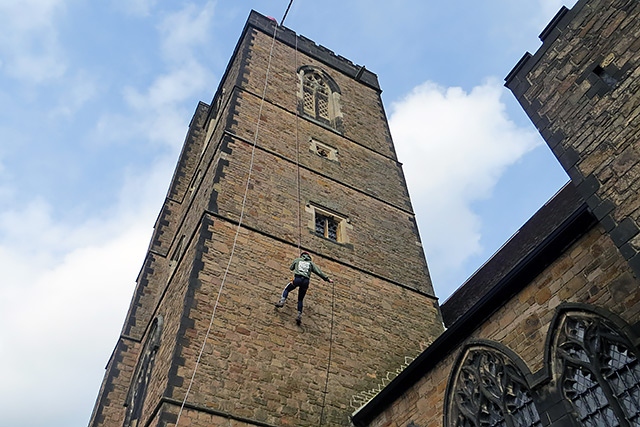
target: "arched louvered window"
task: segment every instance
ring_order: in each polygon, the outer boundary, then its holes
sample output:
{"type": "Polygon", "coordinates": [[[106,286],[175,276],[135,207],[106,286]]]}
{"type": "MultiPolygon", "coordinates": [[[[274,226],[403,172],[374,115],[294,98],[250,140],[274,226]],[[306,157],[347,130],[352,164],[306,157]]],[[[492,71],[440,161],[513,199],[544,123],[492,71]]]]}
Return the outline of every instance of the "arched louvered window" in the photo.
{"type": "Polygon", "coordinates": [[[303,84],[303,98],[304,112],[309,115],[318,119],[329,120],[329,100],[330,92],[328,86],[323,80],[319,73],[315,72],[309,72],[304,75],[303,84]]]}
{"type": "Polygon", "coordinates": [[[315,67],[309,66],[304,66],[299,69],[298,73],[300,82],[299,91],[299,112],[303,115],[329,126],[340,132],[342,131],[342,118],[340,110],[340,89],[333,79],[324,71],[315,67]]]}
{"type": "Polygon", "coordinates": [[[485,426],[518,427],[541,426],[540,417],[534,404],[528,384],[520,370],[506,354],[487,346],[474,346],[466,349],[457,366],[450,380],[445,421],[446,427],[474,427],[485,426]]]}
{"type": "Polygon", "coordinates": [[[558,324],[555,341],[555,351],[556,371],[560,377],[559,385],[563,395],[573,406],[575,416],[581,425],[599,427],[619,426],[623,427],[640,426],[640,366],[638,362],[638,351],[616,326],[610,321],[594,313],[580,312],[569,312],[562,315],[558,324]]]}
{"type": "Polygon", "coordinates": [[[142,414],[143,404],[145,399],[153,365],[160,345],[160,338],[163,320],[162,316],[158,316],[153,321],[150,328],[143,348],[140,354],[139,358],[125,405],[127,407],[126,412],[124,427],[138,427],[142,414]]]}

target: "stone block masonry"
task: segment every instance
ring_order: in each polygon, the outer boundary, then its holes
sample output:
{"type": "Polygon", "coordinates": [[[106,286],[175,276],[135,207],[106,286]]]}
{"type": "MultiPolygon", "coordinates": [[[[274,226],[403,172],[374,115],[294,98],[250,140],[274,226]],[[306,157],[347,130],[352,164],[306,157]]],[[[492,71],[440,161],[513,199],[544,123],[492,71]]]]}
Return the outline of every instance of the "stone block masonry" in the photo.
{"type": "Polygon", "coordinates": [[[428,342],[442,332],[442,325],[401,166],[395,155],[375,75],[285,29],[279,28],[271,58],[274,23],[253,12],[210,106],[200,102],[190,127],[167,197],[157,221],[149,250],[125,325],[132,337],[123,337],[112,358],[90,425],[174,426],[184,401],[179,426],[349,426],[350,399],[356,392],[373,388],[385,373],[401,365],[407,354],[417,354],[421,343],[428,342]],[[300,250],[309,250],[317,264],[336,281],[333,285],[313,276],[301,326],[295,324],[296,291],[283,309],[273,307],[291,274],[287,267],[300,250]],[[301,84],[299,70],[302,65],[321,71],[338,91],[332,99],[339,114],[338,127],[306,115],[300,108],[301,84]],[[344,222],[344,239],[337,241],[315,231],[315,208],[340,216],[344,222]],[[144,366],[153,320],[162,319],[162,328],[153,362],[144,366]],[[322,156],[315,147],[319,144],[333,150],[333,157],[322,156]],[[269,81],[262,97],[269,60],[269,81]],[[214,312],[210,333],[204,340],[214,312]]]}
{"type": "Polygon", "coordinates": [[[640,239],[638,235],[640,220],[640,205],[636,196],[640,185],[640,154],[637,142],[640,122],[640,43],[636,35],[640,29],[640,4],[636,1],[620,0],[587,1],[581,0],[571,10],[563,9],[544,33],[543,45],[534,56],[527,54],[507,78],[507,85],[514,93],[565,169],[636,275],[640,278],[640,239]]]}
{"type": "MultiPolygon", "coordinates": [[[[464,343],[476,340],[489,340],[500,344],[501,348],[510,350],[523,361],[529,382],[544,403],[537,407],[541,414],[548,409],[551,418],[554,411],[549,405],[561,405],[563,400],[552,392],[559,382],[548,363],[548,335],[552,332],[553,322],[556,311],[562,304],[575,303],[599,307],[632,325],[640,318],[640,301],[639,282],[602,227],[597,226],[572,246],[528,285],[469,333],[463,343],[439,359],[438,363],[420,380],[391,405],[369,425],[379,427],[406,427],[412,422],[419,426],[443,426],[447,388],[447,384],[464,343]]],[[[543,425],[574,425],[561,422],[554,423],[545,418],[543,425]]]]}

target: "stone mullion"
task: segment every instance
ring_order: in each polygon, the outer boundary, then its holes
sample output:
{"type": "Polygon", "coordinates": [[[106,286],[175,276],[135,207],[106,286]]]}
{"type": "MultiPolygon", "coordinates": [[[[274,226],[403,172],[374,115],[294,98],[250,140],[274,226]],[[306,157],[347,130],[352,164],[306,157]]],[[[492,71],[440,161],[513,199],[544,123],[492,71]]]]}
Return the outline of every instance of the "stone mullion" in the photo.
{"type": "Polygon", "coordinates": [[[490,405],[493,404],[502,411],[502,418],[506,423],[508,427],[514,427],[513,424],[506,420],[503,401],[504,395],[504,384],[502,384],[500,380],[501,378],[494,375],[486,369],[484,375],[482,368],[489,356],[487,353],[481,353],[481,356],[476,358],[473,365],[473,370],[474,374],[477,379],[477,384],[479,395],[483,397],[480,401],[478,407],[478,412],[476,415],[476,424],[481,425],[481,415],[483,408],[486,408],[486,413],[490,415],[491,411],[490,405]],[[491,377],[492,383],[496,385],[499,395],[495,393],[489,388],[484,385],[488,382],[482,380],[487,376],[491,377]]]}
{"type": "Polygon", "coordinates": [[[479,376],[477,372],[477,366],[463,366],[461,369],[461,373],[466,372],[471,377],[476,380],[473,391],[466,388],[462,390],[468,401],[474,404],[473,411],[469,410],[460,404],[459,397],[461,393],[457,393],[456,405],[461,414],[472,422],[474,425],[479,426],[480,413],[482,406],[482,402],[480,401],[474,402],[472,398],[475,393],[475,389],[479,387],[479,376]]]}
{"type": "Polygon", "coordinates": [[[605,343],[605,337],[612,334],[607,334],[601,331],[603,327],[600,322],[596,321],[592,327],[587,329],[587,333],[585,335],[585,340],[590,333],[596,336],[594,342],[598,343],[598,348],[592,349],[589,345],[587,352],[589,358],[595,369],[592,371],[595,376],[598,383],[601,387],[608,401],[611,408],[619,420],[621,427],[630,427],[623,409],[621,408],[615,393],[607,380],[602,373],[605,368],[600,362],[600,355],[604,354],[603,351],[605,343]]]}
{"type": "MultiPolygon", "coordinates": [[[[506,372],[506,365],[503,360],[494,355],[495,361],[499,363],[499,370],[501,375],[495,375],[494,380],[495,384],[499,385],[500,396],[496,396],[497,401],[496,399],[495,403],[501,408],[503,420],[508,427],[517,427],[514,423],[511,414],[506,405],[506,392],[508,385],[509,377],[506,372]]],[[[484,353],[488,359],[490,357],[489,353],[484,353]]],[[[498,363],[495,364],[498,366],[498,363]]]]}
{"type": "MultiPolygon", "coordinates": [[[[505,390],[509,390],[509,382],[517,384],[521,387],[528,389],[527,385],[515,374],[515,371],[512,366],[504,365],[505,390]],[[511,366],[511,370],[509,369],[511,366]]],[[[506,392],[503,397],[504,405],[504,411],[510,415],[504,418],[509,426],[517,427],[513,420],[515,417],[513,412],[509,409],[506,403],[507,399],[506,392]]],[[[527,403],[517,409],[524,411],[528,411],[529,409],[528,405],[527,403]]],[[[514,398],[516,392],[514,389],[514,398]]],[[[535,405],[535,402],[532,403],[535,405]]]]}

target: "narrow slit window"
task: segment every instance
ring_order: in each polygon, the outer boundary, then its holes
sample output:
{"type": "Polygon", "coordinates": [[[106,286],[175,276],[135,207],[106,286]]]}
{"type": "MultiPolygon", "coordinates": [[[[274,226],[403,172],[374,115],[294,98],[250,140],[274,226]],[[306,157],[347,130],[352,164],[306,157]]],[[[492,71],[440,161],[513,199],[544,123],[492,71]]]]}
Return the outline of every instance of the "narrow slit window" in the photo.
{"type": "Polygon", "coordinates": [[[192,194],[194,193],[199,182],[200,178],[202,174],[202,170],[200,169],[199,168],[197,172],[194,176],[190,184],[189,192],[192,194]]]}
{"type": "Polygon", "coordinates": [[[618,83],[616,79],[607,72],[604,68],[599,65],[595,67],[593,71],[595,75],[599,77],[609,88],[612,88],[618,83]]]}
{"type": "Polygon", "coordinates": [[[156,356],[159,350],[163,323],[163,317],[159,315],[152,322],[137,363],[132,381],[124,405],[126,407],[124,427],[136,427],[141,425],[142,410],[146,397],[148,385],[149,385],[156,356]]]}
{"type": "Polygon", "coordinates": [[[183,248],[186,235],[182,235],[175,249],[171,258],[170,259],[170,268],[175,268],[182,253],[183,248]]]}

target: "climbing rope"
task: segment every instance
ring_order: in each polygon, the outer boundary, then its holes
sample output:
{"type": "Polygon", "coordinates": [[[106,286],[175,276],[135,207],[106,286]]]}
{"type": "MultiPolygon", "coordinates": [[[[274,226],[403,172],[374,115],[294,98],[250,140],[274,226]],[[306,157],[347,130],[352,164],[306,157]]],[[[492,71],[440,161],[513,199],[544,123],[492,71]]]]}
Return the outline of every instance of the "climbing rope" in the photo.
{"type": "MultiPolygon", "coordinates": [[[[298,232],[297,241],[297,252],[296,257],[299,256],[301,249],[301,236],[302,232],[301,219],[301,183],[299,158],[300,154],[299,131],[299,114],[296,105],[298,101],[297,96],[294,91],[295,130],[296,150],[296,175],[297,197],[297,228],[298,232]]],[[[293,87],[297,87],[298,81],[298,38],[296,33],[295,42],[295,56],[294,60],[295,64],[294,79],[295,79],[293,87]]]]}
{"type": "MultiPolygon", "coordinates": [[[[295,106],[298,102],[297,93],[294,102],[295,122],[296,158],[296,173],[297,195],[297,203],[298,207],[297,212],[298,231],[297,248],[297,256],[299,256],[301,249],[301,237],[302,233],[301,212],[301,186],[300,163],[299,159],[300,155],[299,124],[299,114],[298,110],[295,106]]],[[[329,343],[329,350],[322,404],[319,422],[319,426],[323,425],[325,414],[326,402],[332,357],[334,328],[335,300],[335,281],[332,285],[331,314],[331,319],[329,343]]],[[[296,33],[295,42],[295,51],[294,60],[295,66],[294,70],[295,82],[295,87],[297,87],[298,81],[298,38],[296,33]]],[[[286,17],[293,0],[291,0],[281,22],[281,26],[286,17]]]]}
{"type": "Polygon", "coordinates": [[[194,368],[192,375],[176,419],[175,427],[178,427],[179,422],[187,400],[195,379],[196,373],[204,351],[206,343],[211,332],[217,309],[230,267],[232,262],[240,231],[243,222],[245,209],[253,168],[262,112],[268,84],[269,76],[277,32],[277,26],[275,24],[271,47],[268,59],[265,81],[260,104],[253,141],[251,156],[246,184],[239,218],[229,258],[218,292],[210,319],[209,325],[202,343],[194,368]]]}
{"type": "Polygon", "coordinates": [[[323,425],[324,418],[326,405],[326,399],[328,391],[328,387],[330,371],[331,364],[332,360],[333,338],[334,326],[334,322],[335,290],[335,280],[332,284],[331,318],[330,334],[329,341],[330,339],[329,348],[329,353],[327,367],[325,382],[325,386],[323,396],[323,400],[320,419],[319,426],[323,425]]]}

